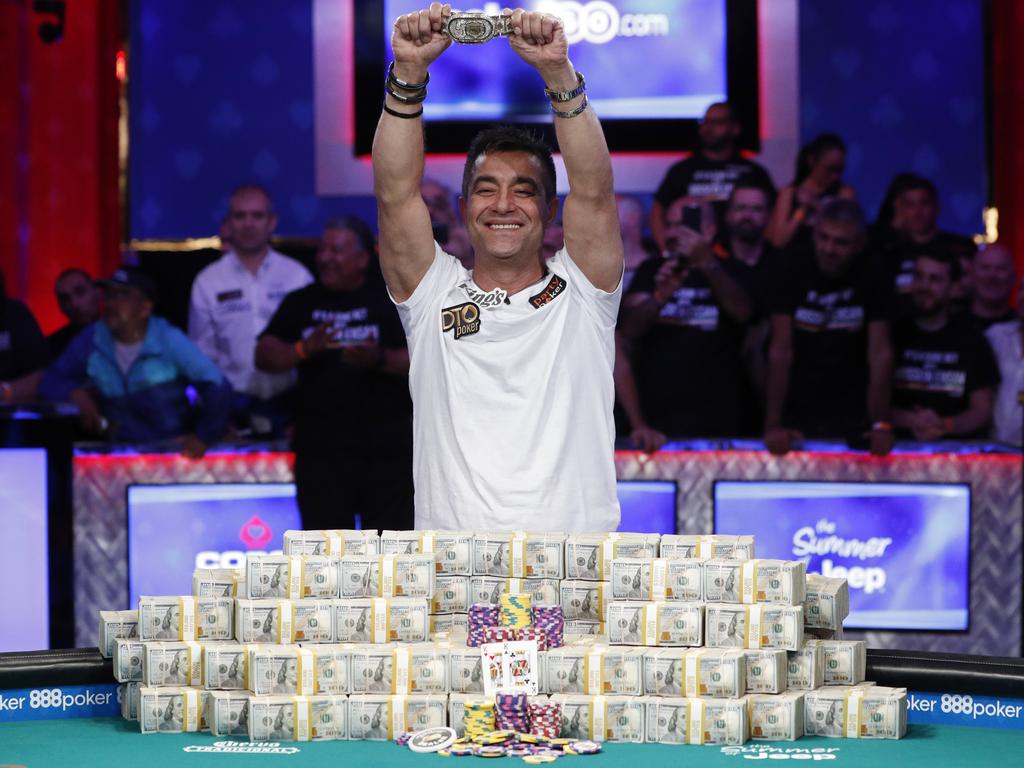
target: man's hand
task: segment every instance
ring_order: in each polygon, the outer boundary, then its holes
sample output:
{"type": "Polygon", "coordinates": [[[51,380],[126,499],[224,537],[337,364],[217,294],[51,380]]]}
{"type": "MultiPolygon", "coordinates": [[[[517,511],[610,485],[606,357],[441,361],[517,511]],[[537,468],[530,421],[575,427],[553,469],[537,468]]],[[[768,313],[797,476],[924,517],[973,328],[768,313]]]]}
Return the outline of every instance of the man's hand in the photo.
{"type": "Polygon", "coordinates": [[[908,416],[909,427],[915,439],[926,442],[938,440],[944,436],[945,432],[941,417],[930,409],[916,409],[908,416]]]}
{"type": "Polygon", "coordinates": [[[694,230],[687,227],[680,227],[675,231],[672,239],[677,250],[684,258],[687,265],[703,271],[709,268],[715,261],[715,257],[710,240],[694,230]]]}
{"type": "Polygon", "coordinates": [[[378,367],[382,364],[384,356],[383,350],[376,344],[360,344],[342,348],[342,358],[345,363],[354,367],[369,369],[378,367]]]}
{"type": "Polygon", "coordinates": [[[667,436],[660,432],[646,425],[642,425],[633,430],[631,434],[631,439],[638,449],[645,453],[652,453],[656,451],[667,442],[667,436]]]}
{"type": "Polygon", "coordinates": [[[207,445],[197,436],[193,433],[184,435],[179,439],[182,446],[181,455],[187,458],[194,459],[202,458],[207,449],[207,445]]]}
{"type": "Polygon", "coordinates": [[[894,446],[895,438],[892,430],[886,429],[874,429],[865,434],[869,442],[869,449],[871,454],[877,456],[885,456],[889,454],[894,446]]]}
{"type": "Polygon", "coordinates": [[[303,347],[307,356],[311,357],[335,345],[335,341],[331,331],[333,325],[329,322],[325,321],[319,325],[307,336],[302,341],[303,347]]]}
{"type": "Polygon", "coordinates": [[[556,72],[568,63],[568,45],[560,19],[552,15],[538,12],[527,12],[521,9],[510,11],[506,8],[505,15],[511,15],[513,32],[509,37],[510,47],[526,62],[535,68],[544,76],[545,72],[556,72]]]}
{"type": "Polygon", "coordinates": [[[774,455],[783,455],[789,452],[795,444],[803,441],[803,436],[799,431],[782,427],[774,427],[767,430],[764,437],[764,442],[767,449],[774,455]]]}
{"type": "Polygon", "coordinates": [[[78,420],[81,427],[86,432],[99,435],[104,431],[105,421],[94,398],[85,389],[77,388],[69,394],[69,399],[79,410],[78,420]]]}
{"type": "Polygon", "coordinates": [[[659,305],[663,305],[670,299],[681,286],[686,277],[686,263],[678,257],[669,257],[659,268],[654,279],[655,286],[652,294],[659,305]]]}
{"type": "Polygon", "coordinates": [[[434,2],[427,9],[399,16],[394,25],[391,43],[395,61],[395,71],[397,76],[404,80],[408,77],[420,82],[430,64],[446,49],[452,44],[452,39],[441,31],[444,19],[451,14],[451,5],[434,2]]]}

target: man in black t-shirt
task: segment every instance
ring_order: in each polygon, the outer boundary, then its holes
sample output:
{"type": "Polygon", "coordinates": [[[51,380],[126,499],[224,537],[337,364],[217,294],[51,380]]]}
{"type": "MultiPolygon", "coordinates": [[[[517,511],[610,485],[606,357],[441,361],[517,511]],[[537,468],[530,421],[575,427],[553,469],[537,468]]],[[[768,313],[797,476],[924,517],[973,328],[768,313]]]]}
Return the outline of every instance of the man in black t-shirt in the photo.
{"type": "Polygon", "coordinates": [[[998,367],[987,339],[963,317],[951,315],[950,306],[954,286],[959,276],[959,263],[946,253],[921,254],[916,260],[911,295],[915,314],[898,322],[894,330],[895,363],[893,391],[893,422],[900,432],[921,441],[932,441],[947,437],[981,437],[991,423],[995,391],[999,381],[998,367]]]}
{"type": "Polygon", "coordinates": [[[409,360],[400,319],[380,279],[374,279],[373,237],[367,225],[359,219],[344,217],[328,224],[316,257],[318,282],[288,294],[259,338],[256,350],[256,367],[273,373],[298,368],[294,439],[297,497],[305,529],[353,528],[358,513],[364,529],[407,529],[413,526],[411,402],[407,377],[409,360]]]}
{"type": "Polygon", "coordinates": [[[739,427],[740,348],[744,327],[751,314],[751,301],[738,276],[744,268],[720,245],[712,245],[713,226],[700,233],[684,225],[685,197],[669,204],[666,219],[666,256],[646,260],[638,269],[623,300],[623,309],[617,337],[621,344],[616,357],[616,394],[630,421],[633,439],[645,450],[653,450],[665,441],[665,435],[680,437],[716,437],[737,435],[739,427]]]}
{"type": "Polygon", "coordinates": [[[18,300],[7,298],[4,278],[0,272],[0,404],[26,401],[35,399],[38,385],[49,359],[48,347],[38,324],[28,307],[18,300]]]}
{"type": "Polygon", "coordinates": [[[52,362],[56,360],[65,350],[73,339],[88,326],[100,318],[99,304],[100,290],[86,272],[79,268],[70,268],[61,272],[54,284],[55,295],[61,311],[68,320],[67,324],[47,337],[52,362]]]}
{"type": "Polygon", "coordinates": [[[764,443],[774,453],[786,453],[800,437],[844,438],[855,446],[867,439],[871,452],[883,456],[892,448],[892,427],[888,422],[892,352],[890,340],[891,288],[883,272],[864,252],[865,234],[863,211],[855,201],[836,199],[822,206],[814,230],[814,252],[797,254],[780,274],[772,317],[764,443]]]}
{"type": "Polygon", "coordinates": [[[670,167],[656,192],[651,212],[650,225],[652,236],[663,251],[665,247],[665,227],[666,209],[676,198],[687,197],[689,204],[711,203],[718,223],[722,223],[728,199],[735,184],[741,180],[754,183],[774,193],[774,185],[767,171],[761,165],[740,156],[737,146],[741,126],[730,104],[722,102],[709,105],[699,129],[700,147],[697,152],[670,167]]]}

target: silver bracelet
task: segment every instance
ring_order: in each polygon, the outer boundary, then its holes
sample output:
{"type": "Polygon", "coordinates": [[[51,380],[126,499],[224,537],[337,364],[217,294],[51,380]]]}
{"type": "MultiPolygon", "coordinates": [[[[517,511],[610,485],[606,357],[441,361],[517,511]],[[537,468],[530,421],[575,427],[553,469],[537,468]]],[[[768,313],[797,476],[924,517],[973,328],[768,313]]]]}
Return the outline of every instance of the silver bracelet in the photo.
{"type": "Polygon", "coordinates": [[[554,91],[545,87],[545,93],[551,101],[560,102],[567,102],[586,92],[586,87],[585,78],[581,72],[576,71],[578,83],[577,88],[567,91],[554,91]]]}
{"type": "Polygon", "coordinates": [[[584,93],[582,102],[575,108],[569,111],[559,111],[553,105],[551,108],[553,114],[557,117],[565,119],[572,118],[584,112],[588,106],[588,101],[586,96],[584,93]]]}

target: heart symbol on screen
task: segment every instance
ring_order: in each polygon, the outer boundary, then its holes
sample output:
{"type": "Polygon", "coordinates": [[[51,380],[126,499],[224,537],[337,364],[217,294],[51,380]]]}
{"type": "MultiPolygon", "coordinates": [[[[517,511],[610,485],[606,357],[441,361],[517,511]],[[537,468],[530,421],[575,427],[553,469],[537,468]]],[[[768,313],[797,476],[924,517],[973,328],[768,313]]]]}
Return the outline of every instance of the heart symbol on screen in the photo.
{"type": "Polygon", "coordinates": [[[272,533],[266,523],[260,519],[258,515],[253,515],[242,527],[239,533],[241,541],[250,549],[256,549],[264,547],[269,542],[272,537],[272,533]]]}

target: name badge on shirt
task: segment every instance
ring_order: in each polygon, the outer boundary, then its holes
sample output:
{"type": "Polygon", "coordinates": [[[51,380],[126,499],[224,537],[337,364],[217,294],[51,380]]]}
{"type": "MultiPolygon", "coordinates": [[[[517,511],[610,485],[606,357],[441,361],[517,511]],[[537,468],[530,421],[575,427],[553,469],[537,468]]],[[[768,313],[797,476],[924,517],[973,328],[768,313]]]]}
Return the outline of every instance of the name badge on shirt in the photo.
{"type": "Polygon", "coordinates": [[[566,290],[567,282],[557,274],[553,274],[551,279],[541,292],[529,298],[529,302],[534,308],[538,309],[554,300],[558,296],[566,290]]]}
{"type": "Polygon", "coordinates": [[[232,290],[220,292],[216,294],[216,298],[217,302],[221,303],[236,300],[243,298],[243,291],[240,289],[236,289],[232,290]]]}
{"type": "Polygon", "coordinates": [[[442,332],[454,331],[454,339],[457,340],[463,337],[477,333],[480,329],[480,308],[473,301],[441,309],[442,332]]]}

